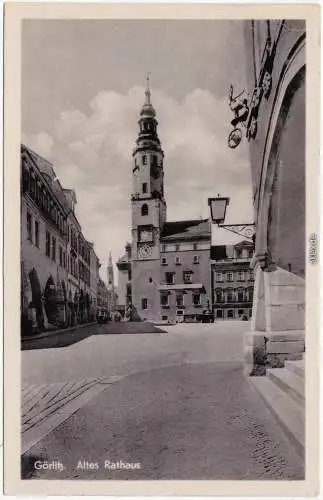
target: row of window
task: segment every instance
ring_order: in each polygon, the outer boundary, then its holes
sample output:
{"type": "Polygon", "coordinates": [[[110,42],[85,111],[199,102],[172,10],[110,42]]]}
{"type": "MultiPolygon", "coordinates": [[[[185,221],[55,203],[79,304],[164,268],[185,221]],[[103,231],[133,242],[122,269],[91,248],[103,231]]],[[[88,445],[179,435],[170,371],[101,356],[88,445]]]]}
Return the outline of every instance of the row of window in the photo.
{"type": "MultiPolygon", "coordinates": [[[[161,307],[165,308],[169,307],[169,295],[165,293],[161,293],[160,298],[160,303],[161,307]]],[[[191,304],[185,304],[187,305],[200,306],[201,304],[201,294],[199,293],[193,293],[192,295],[192,299],[191,304]]],[[[184,299],[184,295],[182,294],[176,294],[176,306],[179,307],[183,307],[185,306],[184,299]]],[[[143,310],[148,309],[148,298],[142,298],[141,301],[141,309],[143,310]]],[[[186,296],[187,299],[190,296],[186,296]]]]}
{"type": "Polygon", "coordinates": [[[238,302],[252,302],[253,298],[253,288],[250,287],[246,289],[242,288],[234,289],[215,289],[215,303],[238,302]]]}
{"type": "MultiPolygon", "coordinates": [[[[200,306],[201,304],[201,294],[197,292],[196,292],[192,294],[192,299],[191,304],[185,304],[187,305],[200,306]]],[[[169,307],[169,295],[167,294],[161,294],[160,303],[162,307],[169,307]]],[[[179,307],[183,307],[185,306],[184,299],[184,294],[178,294],[180,293],[176,294],[176,306],[179,307]]],[[[186,295],[186,299],[188,299],[190,295],[186,295]]]]}
{"type": "Polygon", "coordinates": [[[89,264],[90,264],[90,250],[88,246],[77,233],[74,228],[70,225],[68,223],[67,230],[67,235],[68,241],[71,245],[72,249],[77,253],[79,253],[84,260],[89,264]]]}
{"type": "MultiPolygon", "coordinates": [[[[176,273],[174,272],[166,272],[164,278],[165,283],[169,285],[172,285],[176,283],[176,273]]],[[[183,276],[183,281],[186,285],[187,284],[193,283],[193,271],[183,271],[182,278],[183,276]]]]}
{"type": "MultiPolygon", "coordinates": [[[[27,192],[40,208],[44,211],[61,233],[63,235],[67,234],[68,240],[75,251],[80,253],[84,260],[89,264],[90,262],[90,250],[86,244],[80,240],[78,243],[78,237],[75,231],[67,224],[65,215],[59,206],[51,196],[49,192],[41,180],[41,178],[37,176],[35,171],[33,168],[26,165],[26,160],[23,159],[23,181],[22,183],[24,192],[27,192]]],[[[35,242],[36,246],[40,245],[35,242]]]]}
{"type": "Polygon", "coordinates": [[[89,285],[90,285],[90,270],[81,262],[79,262],[79,278],[89,285]]]}
{"type": "Polygon", "coordinates": [[[175,251],[186,250],[191,250],[196,251],[198,248],[198,244],[196,243],[194,243],[191,245],[192,246],[187,248],[187,244],[185,244],[185,247],[179,244],[176,244],[172,245],[172,246],[171,250],[170,250],[169,245],[163,244],[161,246],[161,252],[164,253],[167,251],[175,251]]]}
{"type": "MultiPolygon", "coordinates": [[[[90,270],[81,262],[78,263],[74,256],[70,255],[70,259],[68,260],[66,253],[61,245],[58,245],[58,257],[60,266],[67,269],[75,278],[79,277],[89,285],[90,285],[90,270]]],[[[40,225],[39,221],[33,218],[30,212],[27,211],[26,217],[27,225],[27,237],[30,242],[40,249],[40,225]]],[[[45,243],[45,255],[55,262],[57,261],[57,238],[51,234],[49,230],[46,230],[45,243]]]]}
{"type": "Polygon", "coordinates": [[[243,270],[236,271],[216,272],[215,274],[215,278],[216,282],[228,282],[239,281],[243,281],[247,280],[252,281],[254,280],[254,274],[252,269],[250,269],[245,271],[243,270]]]}
{"type": "MultiPolygon", "coordinates": [[[[158,156],[154,154],[151,154],[150,156],[150,162],[152,166],[157,166],[158,160],[158,156]]],[[[147,154],[143,154],[141,157],[142,165],[147,165],[148,161],[148,157],[149,157],[147,154]]],[[[135,160],[135,166],[138,166],[137,161],[137,157],[135,160]]]]}
{"type": "Polygon", "coordinates": [[[39,176],[37,176],[35,171],[32,167],[28,167],[24,158],[23,157],[22,176],[22,184],[23,192],[27,192],[36,204],[45,212],[47,217],[53,222],[60,232],[64,235],[66,234],[66,217],[65,215],[51,195],[49,191],[39,176]]]}
{"type": "MultiPolygon", "coordinates": [[[[175,257],[174,261],[175,265],[182,265],[182,260],[180,256],[175,256],[175,257]]],[[[162,257],[161,260],[161,265],[166,266],[168,265],[169,261],[170,260],[165,257],[162,257]]],[[[193,258],[193,264],[199,264],[199,257],[198,255],[194,255],[193,258]]],[[[186,262],[187,264],[187,261],[186,262]]]]}
{"type": "Polygon", "coordinates": [[[231,309],[226,310],[222,309],[217,309],[215,315],[216,318],[240,318],[244,316],[248,319],[248,317],[251,318],[252,314],[252,309],[246,310],[242,309],[238,309],[237,314],[236,316],[235,314],[235,310],[231,309]]]}

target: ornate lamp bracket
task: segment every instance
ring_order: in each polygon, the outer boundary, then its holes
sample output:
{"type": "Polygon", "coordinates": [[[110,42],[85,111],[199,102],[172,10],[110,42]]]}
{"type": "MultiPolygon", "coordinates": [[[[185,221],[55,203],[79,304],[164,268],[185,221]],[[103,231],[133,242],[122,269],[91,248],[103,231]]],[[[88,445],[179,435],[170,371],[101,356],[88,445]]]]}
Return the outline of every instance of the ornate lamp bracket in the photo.
{"type": "Polygon", "coordinates": [[[218,224],[218,227],[223,228],[241,236],[253,242],[254,240],[254,236],[256,231],[256,227],[254,223],[250,224],[233,224],[229,225],[225,224],[218,224]]]}

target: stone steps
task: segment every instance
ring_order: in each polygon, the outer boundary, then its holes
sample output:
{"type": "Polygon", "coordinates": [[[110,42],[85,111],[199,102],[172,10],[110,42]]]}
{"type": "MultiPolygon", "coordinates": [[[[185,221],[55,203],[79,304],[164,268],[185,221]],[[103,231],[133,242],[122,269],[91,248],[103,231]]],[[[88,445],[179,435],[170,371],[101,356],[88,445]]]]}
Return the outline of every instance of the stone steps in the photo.
{"type": "Polygon", "coordinates": [[[289,370],[294,373],[295,373],[295,375],[304,379],[305,375],[305,368],[304,357],[302,360],[290,361],[285,361],[285,368],[289,370]]]}
{"type": "Polygon", "coordinates": [[[304,458],[305,430],[305,391],[304,368],[304,359],[297,361],[286,361],[284,368],[267,369],[267,376],[251,377],[249,380],[256,389],[294,447],[299,454],[304,458]]]}
{"type": "Polygon", "coordinates": [[[305,389],[304,378],[299,377],[292,371],[286,368],[276,368],[274,369],[267,369],[267,377],[289,396],[304,408],[305,406],[305,389]]]}

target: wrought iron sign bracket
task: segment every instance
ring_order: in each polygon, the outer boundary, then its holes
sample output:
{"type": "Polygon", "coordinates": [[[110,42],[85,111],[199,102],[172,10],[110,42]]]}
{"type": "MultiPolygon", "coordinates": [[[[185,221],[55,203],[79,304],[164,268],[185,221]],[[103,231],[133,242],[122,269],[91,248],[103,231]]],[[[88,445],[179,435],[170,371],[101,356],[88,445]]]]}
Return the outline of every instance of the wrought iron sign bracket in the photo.
{"type": "Polygon", "coordinates": [[[270,29],[268,29],[268,33],[261,61],[261,66],[258,78],[253,89],[251,99],[247,98],[248,93],[244,90],[234,98],[232,85],[230,86],[229,99],[229,105],[231,110],[234,114],[234,118],[231,122],[233,129],[230,133],[228,139],[228,145],[231,149],[235,149],[241,142],[243,136],[241,126],[246,129],[246,137],[248,141],[256,138],[258,129],[258,118],[259,110],[263,97],[268,101],[272,88],[272,73],[277,47],[277,43],[284,25],[284,21],[282,21],[278,36],[273,44],[270,34],[270,29]]]}
{"type": "Polygon", "coordinates": [[[227,224],[217,223],[218,227],[221,228],[228,230],[251,241],[252,242],[254,242],[254,236],[256,231],[255,229],[256,227],[254,223],[250,224],[227,224]]]}

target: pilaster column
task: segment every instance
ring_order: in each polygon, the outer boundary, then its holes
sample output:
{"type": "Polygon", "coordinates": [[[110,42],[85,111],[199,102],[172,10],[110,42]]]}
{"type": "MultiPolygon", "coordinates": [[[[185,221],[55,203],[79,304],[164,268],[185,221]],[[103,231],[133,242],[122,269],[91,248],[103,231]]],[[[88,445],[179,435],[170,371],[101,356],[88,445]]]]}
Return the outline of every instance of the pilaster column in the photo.
{"type": "Polygon", "coordinates": [[[251,265],[254,269],[255,279],[252,320],[251,325],[251,331],[245,334],[244,350],[245,356],[245,375],[265,375],[267,368],[284,366],[285,360],[301,359],[301,355],[305,348],[304,336],[305,326],[304,322],[305,302],[305,281],[301,278],[290,272],[276,266],[270,257],[269,252],[256,253],[251,265]]]}

